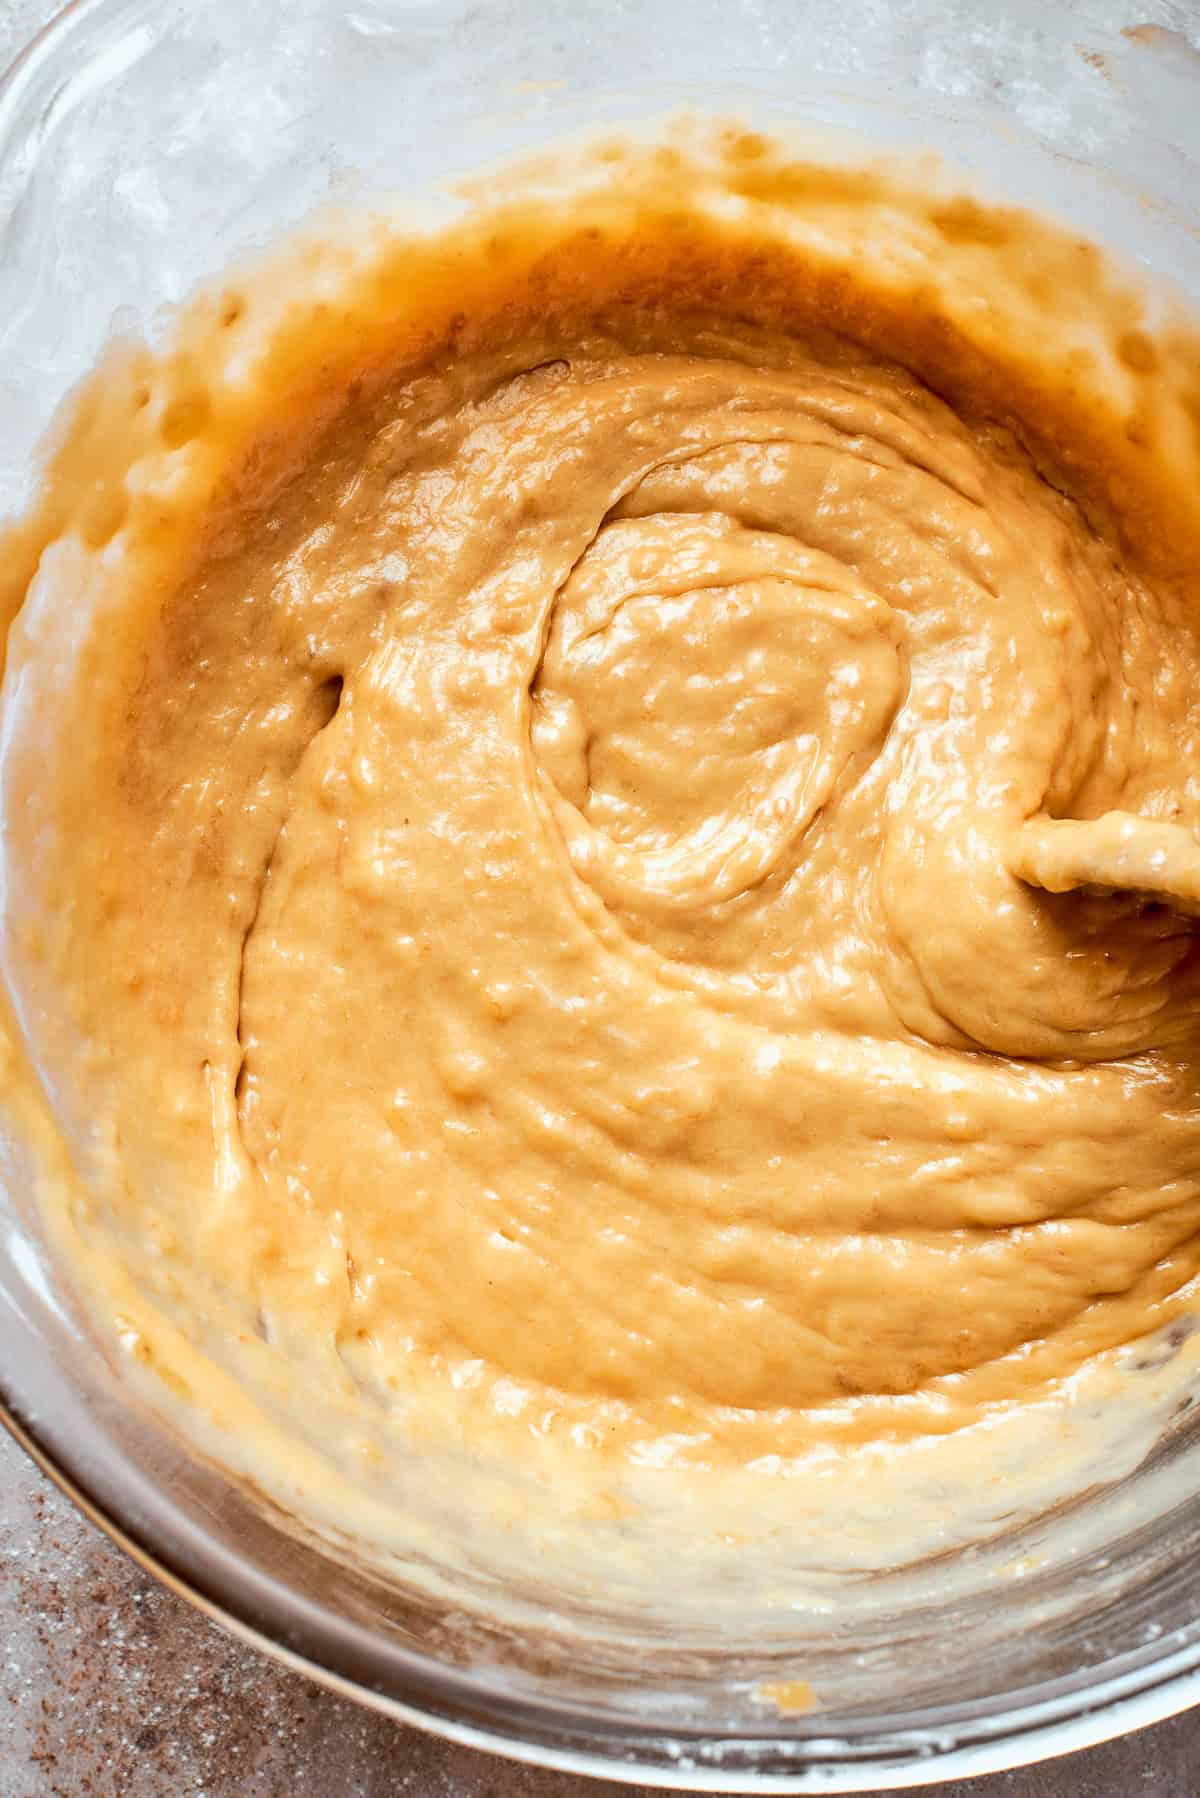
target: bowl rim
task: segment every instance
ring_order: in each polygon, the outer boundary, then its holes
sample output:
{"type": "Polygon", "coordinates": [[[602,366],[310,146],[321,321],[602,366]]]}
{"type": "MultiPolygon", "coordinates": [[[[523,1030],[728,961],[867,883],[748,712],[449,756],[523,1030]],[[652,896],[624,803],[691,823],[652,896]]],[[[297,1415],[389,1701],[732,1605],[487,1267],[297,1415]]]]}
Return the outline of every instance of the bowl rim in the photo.
{"type": "Polygon", "coordinates": [[[1164,1721],[1200,1702],[1200,1641],[1150,1662],[1143,1682],[1114,1678],[1082,1695],[1019,1706],[998,1720],[999,1732],[984,1740],[938,1746],[902,1765],[860,1760],[853,1768],[815,1761],[802,1770],[783,1773],[681,1764],[673,1768],[658,1762],[562,1748],[530,1738],[518,1738],[409,1701],[341,1674],[306,1643],[290,1618],[272,1635],[237,1604],[237,1587],[223,1591],[174,1565],[168,1544],[121,1520],[43,1443],[36,1429],[12,1407],[0,1376],[0,1425],[63,1496],[143,1571],[240,1642],[333,1693],[447,1741],[509,1760],[572,1774],[669,1790],[731,1794],[859,1793],[924,1789],[952,1780],[1008,1771],[1077,1752],[1164,1721]],[[286,1629],[298,1642],[290,1647],[281,1638],[286,1629]]]}

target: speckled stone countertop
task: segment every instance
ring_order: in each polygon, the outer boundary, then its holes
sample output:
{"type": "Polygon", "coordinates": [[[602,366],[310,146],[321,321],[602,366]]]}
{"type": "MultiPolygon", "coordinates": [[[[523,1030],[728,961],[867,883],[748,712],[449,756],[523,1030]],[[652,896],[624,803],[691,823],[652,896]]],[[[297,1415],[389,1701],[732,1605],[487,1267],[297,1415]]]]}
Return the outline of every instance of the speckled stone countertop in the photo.
{"type": "MultiPolygon", "coordinates": [[[[152,1581],[74,1511],[0,1431],[0,1798],[620,1798],[648,1798],[648,1791],[518,1767],[425,1737],[326,1692],[241,1645],[152,1581]]],[[[1200,1798],[1200,1715],[1200,1710],[1129,1738],[1038,1768],[933,1788],[945,1798],[1200,1798]]],[[[57,9],[55,0],[0,0],[0,70],[57,9]]],[[[1131,22],[1156,15],[1162,5],[1131,0],[1131,22]]]]}

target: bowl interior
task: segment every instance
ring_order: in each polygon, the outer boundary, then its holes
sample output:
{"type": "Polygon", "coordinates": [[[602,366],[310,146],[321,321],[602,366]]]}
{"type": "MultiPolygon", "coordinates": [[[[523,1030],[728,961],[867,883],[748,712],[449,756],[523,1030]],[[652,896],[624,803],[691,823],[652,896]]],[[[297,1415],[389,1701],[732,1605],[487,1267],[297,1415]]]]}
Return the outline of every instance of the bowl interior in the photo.
{"type": "MultiPolygon", "coordinates": [[[[162,8],[158,0],[81,0],[11,73],[0,104],[0,514],[18,508],[30,490],[34,447],[60,398],[115,328],[161,333],[169,307],[232,258],[269,243],[316,207],[417,194],[447,212],[446,181],[562,139],[681,111],[840,134],[841,154],[936,149],[986,194],[1053,211],[1163,280],[1200,294],[1197,55],[1170,29],[1111,35],[1075,6],[1011,3],[1001,19],[967,0],[892,9],[836,1],[584,0],[566,16],[549,0],[370,0],[342,9],[314,0],[162,8]]],[[[1155,1452],[1119,1484],[976,1548],[869,1578],[813,1579],[807,1604],[760,1611],[752,1630],[731,1636],[727,1620],[681,1634],[603,1590],[564,1608],[536,1579],[501,1603],[466,1545],[449,1590],[432,1597],[415,1569],[386,1577],[359,1562],[351,1545],[318,1540],[171,1430],[113,1364],[46,1243],[21,1142],[8,1134],[0,1186],[0,1388],[12,1422],[55,1473],[163,1574],[264,1641],[363,1696],[458,1736],[584,1770],[724,1789],[853,1789],[914,1782],[1075,1745],[1189,1703],[1200,1652],[1200,1437],[1186,1396],[1155,1452]],[[800,1673],[822,1695],[819,1712],[784,1717],[755,1697],[759,1684],[800,1673]]]]}

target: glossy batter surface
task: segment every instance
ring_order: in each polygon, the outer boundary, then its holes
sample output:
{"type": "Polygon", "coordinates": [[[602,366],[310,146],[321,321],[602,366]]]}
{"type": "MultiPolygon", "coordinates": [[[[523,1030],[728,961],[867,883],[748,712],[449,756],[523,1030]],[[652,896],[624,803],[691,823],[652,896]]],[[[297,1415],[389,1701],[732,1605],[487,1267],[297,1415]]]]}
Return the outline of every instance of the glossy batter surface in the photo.
{"type": "MultiPolygon", "coordinates": [[[[788,264],[760,242],[740,288],[697,293],[696,257],[728,255],[700,231],[684,274],[663,259],[654,293],[601,284],[594,305],[498,306],[422,356],[340,382],[275,435],[292,446],[199,510],[182,476],[175,518],[202,519],[186,575],[166,586],[138,575],[136,523],[43,557],[42,591],[96,581],[96,605],[68,643],[49,597],[17,633],[8,681],[7,807],[26,859],[10,890],[10,962],[23,968],[22,1022],[81,1138],[79,1217],[204,1352],[302,1409],[304,1384],[448,1441],[516,1427],[573,1455],[738,1470],[865,1436],[941,1433],[1027,1399],[1172,1317],[1200,1260],[1200,1117],[1196,1087],[1200,658],[1188,580],[1150,560],[981,400],[949,398],[854,333],[777,315],[788,264]]],[[[152,413],[169,455],[203,433],[220,386],[194,358],[188,391],[152,413]]]]}

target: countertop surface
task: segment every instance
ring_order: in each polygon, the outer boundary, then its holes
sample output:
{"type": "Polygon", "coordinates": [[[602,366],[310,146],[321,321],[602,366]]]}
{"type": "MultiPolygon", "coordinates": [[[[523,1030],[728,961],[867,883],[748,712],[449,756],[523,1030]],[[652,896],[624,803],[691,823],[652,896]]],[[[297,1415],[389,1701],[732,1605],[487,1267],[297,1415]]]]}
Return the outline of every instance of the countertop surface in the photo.
{"type": "MultiPolygon", "coordinates": [[[[428,1738],[334,1696],[240,1644],[148,1578],[64,1501],[16,1446],[0,1433],[0,1798],[347,1798],[637,1798],[648,1790],[523,1768],[428,1738]]],[[[932,1788],[948,1798],[1197,1798],[1200,1793],[1200,1711],[1075,1756],[1035,1768],[932,1788]]],[[[0,69],[56,10],[55,0],[0,0],[0,69]]],[[[1131,0],[1131,22],[1155,16],[1164,8],[1131,0]]]]}

